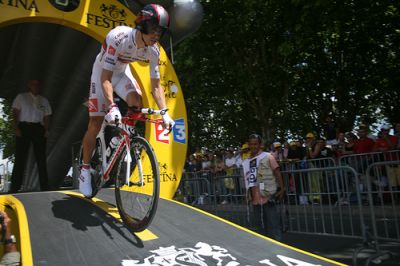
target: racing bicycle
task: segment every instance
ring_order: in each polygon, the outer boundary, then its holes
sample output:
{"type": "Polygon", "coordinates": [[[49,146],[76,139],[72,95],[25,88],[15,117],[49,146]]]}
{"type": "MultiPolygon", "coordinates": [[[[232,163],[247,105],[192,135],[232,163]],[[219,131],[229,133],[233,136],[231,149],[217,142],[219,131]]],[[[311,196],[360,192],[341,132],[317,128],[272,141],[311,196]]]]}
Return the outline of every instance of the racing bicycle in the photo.
{"type": "MultiPolygon", "coordinates": [[[[107,185],[114,184],[116,204],[122,220],[126,226],[136,232],[142,231],[149,226],[156,212],[159,196],[160,186],[158,162],[154,151],[151,145],[145,138],[141,137],[136,127],[136,122],[141,121],[159,124],[163,124],[162,119],[153,119],[153,115],[163,115],[167,110],[154,110],[150,108],[142,108],[134,112],[127,114],[114,124],[109,124],[104,120],[100,131],[96,138],[96,143],[90,163],[92,179],[92,194],[89,198],[93,198],[103,186],[107,185]]],[[[82,166],[82,149],[81,147],[80,164],[82,166]]]]}

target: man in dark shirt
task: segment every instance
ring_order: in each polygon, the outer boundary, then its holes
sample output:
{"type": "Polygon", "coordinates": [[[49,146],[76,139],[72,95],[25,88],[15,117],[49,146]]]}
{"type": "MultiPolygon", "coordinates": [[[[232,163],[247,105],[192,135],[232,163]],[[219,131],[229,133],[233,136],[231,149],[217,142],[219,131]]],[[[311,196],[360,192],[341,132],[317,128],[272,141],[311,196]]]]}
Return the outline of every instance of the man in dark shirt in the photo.
{"type": "Polygon", "coordinates": [[[336,123],[333,119],[332,115],[328,115],[324,124],[323,125],[323,129],[327,144],[329,145],[333,145],[337,143],[336,142],[338,132],[338,128],[336,123]]]}

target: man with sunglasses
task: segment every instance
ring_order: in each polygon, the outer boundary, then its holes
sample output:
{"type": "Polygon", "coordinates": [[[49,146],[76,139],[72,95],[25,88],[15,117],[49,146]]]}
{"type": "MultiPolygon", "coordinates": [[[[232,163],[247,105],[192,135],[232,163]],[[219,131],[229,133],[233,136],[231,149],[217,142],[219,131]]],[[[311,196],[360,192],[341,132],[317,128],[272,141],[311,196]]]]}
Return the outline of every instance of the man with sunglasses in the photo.
{"type": "MultiPolygon", "coordinates": [[[[127,103],[128,107],[132,110],[142,106],[142,93],[139,85],[133,76],[129,67],[129,63],[139,61],[150,65],[151,93],[159,109],[167,109],[164,92],[160,82],[159,61],[160,51],[157,43],[169,26],[169,16],[166,10],[162,6],[155,4],[149,4],[144,7],[137,16],[135,29],[127,26],[119,26],[113,29],[108,33],[99,53],[93,65],[88,105],[89,113],[89,119],[88,128],[83,140],[83,164],[80,177],[79,191],[87,197],[90,197],[92,193],[90,169],[90,163],[91,155],[95,145],[95,140],[104,118],[109,123],[121,118],[121,114],[118,107],[114,102],[113,91],[127,103]]],[[[163,116],[164,127],[171,131],[175,123],[167,111],[163,116]]]]}

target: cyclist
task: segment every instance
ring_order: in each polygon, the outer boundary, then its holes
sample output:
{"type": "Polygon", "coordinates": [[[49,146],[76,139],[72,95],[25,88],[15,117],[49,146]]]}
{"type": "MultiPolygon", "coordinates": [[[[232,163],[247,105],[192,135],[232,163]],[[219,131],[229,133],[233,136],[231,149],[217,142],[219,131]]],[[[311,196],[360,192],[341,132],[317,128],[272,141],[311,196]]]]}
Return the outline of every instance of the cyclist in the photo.
{"type": "MultiPolygon", "coordinates": [[[[126,102],[129,108],[136,108],[142,106],[142,93],[138,83],[133,76],[129,67],[129,63],[136,61],[140,61],[149,63],[152,92],[153,97],[160,110],[166,109],[166,102],[164,92],[160,83],[159,62],[160,51],[157,42],[169,27],[169,16],[166,10],[162,6],[155,4],[148,4],[139,13],[135,22],[137,28],[133,28],[126,26],[119,26],[111,30],[107,35],[100,52],[97,56],[93,65],[91,79],[89,99],[88,103],[89,115],[88,127],[83,139],[83,163],[79,179],[79,190],[85,197],[90,197],[92,193],[90,167],[90,163],[91,155],[95,146],[96,137],[101,127],[103,119],[111,123],[117,119],[121,118],[121,114],[117,106],[114,102],[113,91],[126,102]]],[[[175,123],[167,111],[163,116],[164,127],[171,130],[175,123]]]]}

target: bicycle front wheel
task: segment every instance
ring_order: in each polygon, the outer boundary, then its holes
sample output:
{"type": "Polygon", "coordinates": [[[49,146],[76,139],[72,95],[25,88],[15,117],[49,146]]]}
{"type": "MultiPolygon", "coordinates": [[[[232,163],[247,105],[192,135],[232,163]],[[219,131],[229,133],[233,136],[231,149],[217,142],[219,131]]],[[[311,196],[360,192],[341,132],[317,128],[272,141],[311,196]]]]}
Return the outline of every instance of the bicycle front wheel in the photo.
{"type": "Polygon", "coordinates": [[[151,146],[146,139],[138,136],[133,138],[129,155],[125,153],[120,162],[120,170],[115,181],[115,193],[117,206],[121,217],[126,226],[137,232],[142,231],[148,227],[153,219],[157,209],[160,187],[158,162],[155,154],[151,146]],[[129,179],[129,184],[127,184],[126,174],[128,168],[130,168],[129,179]],[[128,161],[130,167],[127,168],[128,161]]]}

